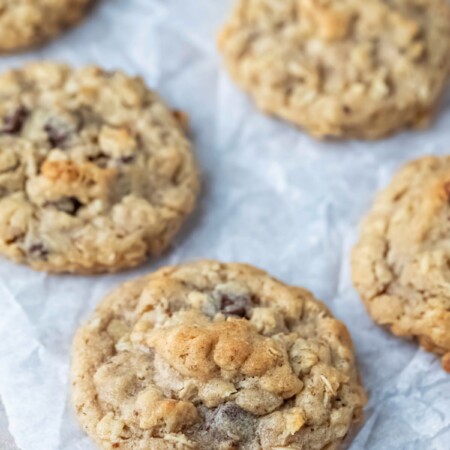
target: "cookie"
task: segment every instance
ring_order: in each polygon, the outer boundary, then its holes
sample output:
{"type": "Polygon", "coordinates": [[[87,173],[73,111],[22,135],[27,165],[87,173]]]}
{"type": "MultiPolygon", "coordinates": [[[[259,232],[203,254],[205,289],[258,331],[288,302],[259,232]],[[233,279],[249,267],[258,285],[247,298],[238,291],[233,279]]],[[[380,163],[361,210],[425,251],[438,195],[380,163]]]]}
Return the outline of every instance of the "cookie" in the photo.
{"type": "Polygon", "coordinates": [[[212,261],[202,261],[175,267],[167,267],[140,279],[126,283],[108,296],[99,306],[90,321],[77,332],[74,342],[72,367],[74,403],[80,422],[101,449],[203,450],[336,449],[362,418],[365,395],[358,378],[351,339],[345,326],[333,317],[329,310],[306,290],[285,285],[262,271],[243,264],[223,264],[212,261]]]}
{"type": "Polygon", "coordinates": [[[294,123],[316,137],[377,139],[408,127],[421,127],[427,125],[433,117],[439,98],[446,84],[450,67],[450,6],[447,0],[288,0],[281,2],[270,0],[238,0],[236,7],[221,31],[218,43],[231,77],[251,95],[262,110],[294,123]]]}
{"type": "Polygon", "coordinates": [[[119,71],[108,72],[96,67],[73,69],[65,65],[50,62],[31,64],[0,76],[0,253],[13,260],[44,271],[91,273],[114,271],[135,266],[149,257],[160,254],[169,244],[185,218],[193,209],[198,189],[198,174],[191,147],[183,130],[185,116],[166,107],[155,93],[148,89],[141,79],[128,76],[119,71]]]}
{"type": "Polygon", "coordinates": [[[0,52],[9,52],[22,49],[40,44],[62,32],[64,30],[80,21],[94,0],[0,0],[0,52]]]}
{"type": "Polygon", "coordinates": [[[450,157],[425,157],[408,164],[398,172],[389,186],[378,196],[372,209],[362,226],[360,239],[352,252],[352,270],[354,284],[364,301],[369,313],[376,322],[390,329],[395,335],[416,338],[424,349],[442,356],[443,367],[450,372],[450,288],[448,282],[450,278],[450,250],[448,238],[450,234],[450,157]]]}

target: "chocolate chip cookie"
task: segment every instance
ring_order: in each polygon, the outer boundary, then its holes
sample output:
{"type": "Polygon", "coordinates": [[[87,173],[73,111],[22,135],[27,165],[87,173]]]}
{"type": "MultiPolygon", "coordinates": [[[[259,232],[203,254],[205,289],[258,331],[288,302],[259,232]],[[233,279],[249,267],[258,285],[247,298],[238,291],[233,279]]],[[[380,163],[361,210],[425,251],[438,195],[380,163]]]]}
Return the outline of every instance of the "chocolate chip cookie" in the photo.
{"type": "Polygon", "coordinates": [[[333,317],[329,310],[306,290],[285,285],[264,272],[243,264],[223,264],[212,261],[203,261],[176,267],[167,267],[145,277],[125,284],[112,293],[102,302],[89,322],[78,331],[74,340],[72,369],[74,402],[80,423],[102,449],[203,450],[336,449],[362,418],[365,395],[358,378],[351,339],[345,326],[333,317]]]}
{"type": "Polygon", "coordinates": [[[354,284],[361,295],[370,314],[376,322],[387,327],[396,335],[417,338],[423,348],[441,355],[444,368],[450,372],[450,249],[449,245],[450,227],[450,157],[426,157],[407,164],[394,178],[390,185],[378,196],[372,209],[362,226],[361,237],[352,254],[352,267],[354,284]]]}
{"type": "Polygon", "coordinates": [[[37,45],[53,37],[61,32],[65,29],[77,23],[83,16],[94,0],[0,0],[0,52],[8,52],[37,45]]]}
{"type": "Polygon", "coordinates": [[[117,270],[134,266],[144,261],[148,255],[158,255],[165,249],[194,205],[198,189],[198,174],[191,147],[183,129],[185,118],[183,114],[169,110],[154,92],[148,89],[141,79],[130,77],[118,71],[107,72],[97,67],[74,69],[58,63],[34,63],[0,76],[0,253],[15,261],[46,271],[92,273],[117,270]]]}
{"type": "Polygon", "coordinates": [[[446,0],[299,0],[240,0],[219,36],[219,46],[231,75],[240,86],[251,95],[262,110],[297,124],[316,137],[377,139],[406,127],[421,127],[429,123],[434,114],[440,96],[446,84],[450,67],[450,4],[446,0]]]}

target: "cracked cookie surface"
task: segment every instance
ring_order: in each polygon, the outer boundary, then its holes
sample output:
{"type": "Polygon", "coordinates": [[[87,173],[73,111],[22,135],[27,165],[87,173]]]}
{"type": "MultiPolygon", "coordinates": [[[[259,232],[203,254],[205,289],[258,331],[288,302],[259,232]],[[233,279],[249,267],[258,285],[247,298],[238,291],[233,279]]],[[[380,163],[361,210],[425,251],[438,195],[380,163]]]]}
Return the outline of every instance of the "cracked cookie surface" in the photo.
{"type": "Polygon", "coordinates": [[[450,371],[450,256],[449,238],[450,234],[450,157],[425,157],[409,163],[396,174],[391,183],[377,198],[371,211],[363,223],[360,238],[352,253],[352,268],[354,284],[365,303],[369,313],[377,323],[387,327],[396,335],[417,338],[423,348],[441,355],[444,369],[450,371]]]}
{"type": "Polygon", "coordinates": [[[80,21],[85,14],[88,8],[93,2],[93,0],[0,0],[0,52],[8,52],[34,46],[39,44],[55,36],[64,30],[80,21]]]}
{"type": "Polygon", "coordinates": [[[450,4],[445,0],[299,0],[239,0],[234,10],[219,36],[219,46],[232,78],[253,97],[262,110],[299,125],[315,137],[375,139],[385,136],[405,127],[419,127],[427,125],[433,117],[439,98],[446,84],[450,67],[450,4]]]}
{"type": "Polygon", "coordinates": [[[141,79],[130,77],[120,72],[108,72],[96,67],[73,69],[58,63],[35,63],[0,75],[0,253],[17,262],[27,264],[38,270],[89,273],[112,271],[134,266],[142,262],[150,255],[157,255],[165,249],[194,205],[198,189],[198,174],[191,147],[182,128],[183,114],[168,109],[154,92],[148,89],[141,79]]]}
{"type": "Polygon", "coordinates": [[[78,331],[74,340],[72,368],[73,399],[80,422],[99,447],[104,449],[201,450],[337,449],[362,418],[365,396],[358,377],[351,340],[346,327],[334,318],[325,306],[304,289],[288,286],[253,267],[241,264],[223,264],[212,261],[200,261],[180,266],[167,267],[145,277],[126,283],[108,296],[99,306],[90,321],[78,331]]]}

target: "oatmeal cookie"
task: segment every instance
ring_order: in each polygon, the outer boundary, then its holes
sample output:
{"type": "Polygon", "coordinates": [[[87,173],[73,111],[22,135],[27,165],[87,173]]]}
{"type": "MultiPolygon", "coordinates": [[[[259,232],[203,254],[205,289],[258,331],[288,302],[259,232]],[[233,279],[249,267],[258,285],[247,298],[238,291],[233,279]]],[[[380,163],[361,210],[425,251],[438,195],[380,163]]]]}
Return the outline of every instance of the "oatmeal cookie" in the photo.
{"type": "Polygon", "coordinates": [[[304,289],[288,286],[253,267],[241,264],[223,264],[212,261],[201,261],[181,266],[164,268],[153,274],[125,284],[111,294],[102,302],[89,322],[78,331],[74,341],[72,366],[74,403],[81,424],[101,449],[210,450],[337,449],[345,438],[362,418],[365,395],[358,378],[351,339],[345,326],[333,317],[327,308],[304,289]]]}
{"type": "Polygon", "coordinates": [[[390,185],[378,196],[372,209],[362,226],[360,239],[352,252],[352,268],[354,284],[365,303],[369,313],[376,322],[390,329],[395,335],[417,338],[423,348],[443,356],[442,361],[444,369],[450,371],[450,250],[448,238],[450,234],[450,156],[444,157],[425,157],[407,164],[394,178],[390,185]]]}
{"type": "Polygon", "coordinates": [[[0,52],[8,52],[37,45],[53,37],[82,19],[88,8],[93,2],[93,0],[0,0],[0,52]]]}
{"type": "Polygon", "coordinates": [[[374,139],[383,137],[405,127],[420,127],[429,123],[433,116],[440,96],[446,84],[450,70],[450,6],[447,0],[288,0],[282,2],[274,0],[238,0],[236,7],[219,36],[219,46],[231,75],[240,86],[251,95],[262,110],[297,124],[316,137],[374,139]]]}
{"type": "Polygon", "coordinates": [[[129,77],[120,72],[107,72],[94,66],[74,70],[65,65],[54,63],[35,63],[0,76],[0,253],[17,262],[25,263],[40,271],[90,273],[113,271],[134,266],[145,260],[148,255],[158,255],[165,249],[194,205],[198,188],[198,174],[190,145],[182,129],[183,115],[169,110],[154,92],[150,91],[141,79],[129,77]]]}

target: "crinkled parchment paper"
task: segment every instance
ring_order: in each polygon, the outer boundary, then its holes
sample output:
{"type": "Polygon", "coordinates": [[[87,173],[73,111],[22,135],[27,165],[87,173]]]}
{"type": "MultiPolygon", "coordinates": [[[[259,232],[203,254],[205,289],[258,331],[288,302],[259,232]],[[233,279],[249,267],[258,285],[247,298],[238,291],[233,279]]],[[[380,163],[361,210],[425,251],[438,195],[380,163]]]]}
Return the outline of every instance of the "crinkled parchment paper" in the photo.
{"type": "Polygon", "coordinates": [[[450,153],[450,95],[437,122],[431,130],[419,133],[409,132],[375,143],[319,143],[290,126],[263,116],[230,81],[221,66],[214,44],[215,33],[233,0],[102,0],[83,24],[41,50],[0,59],[0,70],[32,59],[55,58],[75,64],[95,63],[141,75],[175,107],[189,112],[199,162],[203,170],[204,190],[198,209],[165,257],[136,270],[114,276],[48,276],[0,259],[0,394],[8,417],[10,433],[22,450],[92,450],[93,446],[77,425],[69,398],[68,373],[71,339],[78,324],[86,318],[105,293],[123,281],[164,265],[202,257],[253,263],[287,282],[305,286],[326,302],[336,315],[348,325],[354,338],[362,375],[370,395],[365,424],[350,449],[450,450],[450,375],[444,373],[436,357],[418,349],[416,345],[395,338],[372,323],[351,285],[349,273],[349,251],[357,236],[357,223],[369,206],[376,190],[386,184],[392,174],[403,162],[421,155],[450,153]]]}

